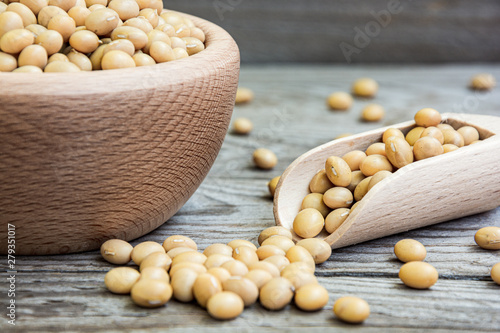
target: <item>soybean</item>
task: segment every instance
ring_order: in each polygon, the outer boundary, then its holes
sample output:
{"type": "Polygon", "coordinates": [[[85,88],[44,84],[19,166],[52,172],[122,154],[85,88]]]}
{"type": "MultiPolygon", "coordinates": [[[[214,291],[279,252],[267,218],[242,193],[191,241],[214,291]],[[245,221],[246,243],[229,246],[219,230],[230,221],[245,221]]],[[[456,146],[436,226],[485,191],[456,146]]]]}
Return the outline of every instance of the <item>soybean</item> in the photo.
{"type": "Polygon", "coordinates": [[[482,248],[490,250],[500,250],[500,227],[490,226],[491,227],[486,227],[479,229],[476,233],[474,237],[476,244],[482,248]]]}
{"type": "Polygon", "coordinates": [[[406,286],[416,289],[428,289],[436,283],[438,279],[438,273],[436,269],[431,265],[425,262],[419,261],[412,261],[403,265],[400,269],[399,273],[399,277],[406,286]]]}
{"type": "Polygon", "coordinates": [[[353,324],[358,324],[363,322],[369,317],[370,313],[370,308],[368,303],[364,300],[358,297],[348,296],[338,298],[334,304],[333,309],[334,314],[341,320],[353,324]]]}
{"type": "Polygon", "coordinates": [[[399,241],[398,241],[394,247],[394,252],[396,256],[399,260],[403,262],[418,261],[423,261],[425,258],[427,253],[425,248],[423,244],[415,240],[411,239],[404,239],[399,241]]]}
{"type": "Polygon", "coordinates": [[[305,285],[297,289],[295,295],[295,303],[298,308],[305,311],[317,311],[323,308],[328,302],[329,298],[328,291],[323,287],[318,284],[313,283],[305,285]]]}

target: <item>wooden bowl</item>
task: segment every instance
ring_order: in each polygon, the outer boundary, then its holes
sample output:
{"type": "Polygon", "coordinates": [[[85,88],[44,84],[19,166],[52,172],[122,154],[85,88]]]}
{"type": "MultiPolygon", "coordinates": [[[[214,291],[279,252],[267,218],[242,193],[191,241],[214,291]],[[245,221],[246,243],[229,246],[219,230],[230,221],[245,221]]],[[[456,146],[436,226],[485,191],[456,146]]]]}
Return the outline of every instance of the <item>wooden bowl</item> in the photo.
{"type": "Polygon", "coordinates": [[[131,240],[147,233],[161,225],[178,211],[199,186],[215,160],[225,136],[233,108],[239,73],[239,50],[230,35],[218,26],[196,17],[189,16],[206,34],[206,50],[188,58],[152,66],[117,70],[74,73],[42,73],[38,74],[0,73],[0,252],[5,255],[9,246],[15,238],[15,253],[19,255],[38,255],[68,253],[97,249],[106,239],[115,238],[131,240]]]}

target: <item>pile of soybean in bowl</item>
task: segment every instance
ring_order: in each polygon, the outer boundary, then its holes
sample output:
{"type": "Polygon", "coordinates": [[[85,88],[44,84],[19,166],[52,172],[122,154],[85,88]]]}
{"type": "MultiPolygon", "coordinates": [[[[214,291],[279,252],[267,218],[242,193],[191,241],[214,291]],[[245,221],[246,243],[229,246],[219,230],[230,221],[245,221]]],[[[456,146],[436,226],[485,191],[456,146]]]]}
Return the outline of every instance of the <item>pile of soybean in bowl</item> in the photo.
{"type": "Polygon", "coordinates": [[[205,33],[195,25],[191,19],[179,13],[163,9],[162,0],[33,0],[3,1],[0,5],[0,72],[71,72],[114,69],[147,66],[188,57],[205,49],[205,33]]]}
{"type": "Polygon", "coordinates": [[[430,108],[423,108],[415,114],[415,126],[405,135],[401,130],[394,128],[387,129],[383,134],[382,141],[371,144],[365,151],[354,150],[342,156],[330,156],[325,162],[325,167],[312,177],[309,185],[310,193],[304,197],[300,209],[293,222],[293,230],[299,236],[306,239],[318,236],[324,229],[328,234],[336,231],[363,198],[377,183],[390,176],[400,168],[414,162],[454,151],[461,147],[473,144],[480,141],[479,133],[476,128],[469,126],[463,126],[456,129],[449,124],[442,123],[442,117],[437,110],[430,108]]]}

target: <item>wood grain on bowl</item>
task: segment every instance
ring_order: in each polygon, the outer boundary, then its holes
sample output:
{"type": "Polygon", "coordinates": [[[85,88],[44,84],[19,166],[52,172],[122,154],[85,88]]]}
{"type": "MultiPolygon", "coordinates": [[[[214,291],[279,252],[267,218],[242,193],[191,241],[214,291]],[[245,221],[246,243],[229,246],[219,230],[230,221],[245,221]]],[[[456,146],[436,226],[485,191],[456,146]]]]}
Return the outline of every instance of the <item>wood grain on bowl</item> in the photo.
{"type": "MultiPolygon", "coordinates": [[[[239,50],[231,36],[221,28],[205,20],[189,16],[206,34],[206,49],[192,57],[158,65],[128,69],[74,73],[48,73],[32,74],[0,73],[0,227],[7,231],[7,224],[15,225],[16,239],[16,254],[51,254],[84,251],[98,248],[108,238],[134,239],[158,227],[172,216],[191,196],[207,174],[221,147],[233,109],[239,73],[239,50]]],[[[0,253],[7,253],[7,232],[0,232],[0,253]]]]}

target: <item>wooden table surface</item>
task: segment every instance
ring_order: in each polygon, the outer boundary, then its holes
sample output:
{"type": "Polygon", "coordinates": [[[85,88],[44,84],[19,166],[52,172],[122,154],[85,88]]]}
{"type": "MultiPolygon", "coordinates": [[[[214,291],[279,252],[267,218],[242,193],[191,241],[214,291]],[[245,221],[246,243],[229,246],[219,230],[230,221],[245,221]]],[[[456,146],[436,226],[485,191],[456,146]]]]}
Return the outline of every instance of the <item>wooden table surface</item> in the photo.
{"type": "MultiPolygon", "coordinates": [[[[2,258],[2,317],[0,331],[36,332],[55,331],[205,332],[258,332],[300,330],[315,332],[331,329],[336,331],[399,332],[422,331],[473,331],[500,332],[500,287],[489,278],[489,268],[500,261],[500,251],[486,251],[474,245],[474,234],[479,228],[493,225],[500,226],[500,208],[488,212],[336,250],[328,261],[317,267],[318,280],[329,290],[330,300],[324,310],[305,314],[292,305],[282,311],[269,312],[256,303],[233,321],[221,322],[213,319],[197,305],[171,301],[164,307],[151,310],[136,307],[127,296],[113,295],[104,288],[104,274],[113,267],[101,258],[98,251],[60,256],[17,257],[16,296],[16,327],[6,324],[6,257],[2,258]],[[422,242],[428,250],[427,261],[436,267],[441,279],[429,290],[415,290],[405,287],[397,277],[400,264],[393,255],[393,245],[402,238],[413,238],[422,242]],[[363,325],[355,326],[344,324],[333,317],[332,308],[334,301],[345,294],[363,297],[371,305],[371,315],[363,325]]],[[[241,238],[257,243],[257,236],[263,228],[274,225],[271,200],[266,185],[269,179],[278,175],[300,154],[345,132],[355,133],[411,119],[421,107],[433,107],[442,112],[465,112],[500,116],[500,96],[498,88],[489,93],[478,94],[467,89],[470,77],[477,72],[489,72],[500,79],[500,65],[396,66],[343,66],[269,65],[265,66],[243,66],[239,83],[254,90],[255,98],[253,103],[235,108],[233,117],[246,116],[254,122],[254,131],[248,136],[239,136],[229,133],[213,168],[201,186],[184,207],[164,225],[133,243],[149,240],[161,242],[170,235],[183,234],[193,238],[202,250],[210,244],[241,238]],[[370,101],[356,100],[349,112],[331,112],[325,105],[325,96],[334,91],[348,91],[352,81],[363,76],[372,77],[380,83],[380,91],[375,100],[386,108],[386,118],[378,123],[363,123],[359,121],[360,110],[370,101]],[[251,161],[252,151],[258,147],[267,147],[276,152],[280,162],[273,171],[264,171],[254,168],[251,161]]],[[[411,189],[400,195],[411,195],[411,189]]]]}

